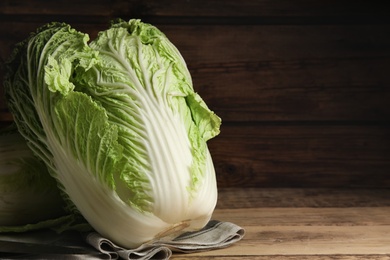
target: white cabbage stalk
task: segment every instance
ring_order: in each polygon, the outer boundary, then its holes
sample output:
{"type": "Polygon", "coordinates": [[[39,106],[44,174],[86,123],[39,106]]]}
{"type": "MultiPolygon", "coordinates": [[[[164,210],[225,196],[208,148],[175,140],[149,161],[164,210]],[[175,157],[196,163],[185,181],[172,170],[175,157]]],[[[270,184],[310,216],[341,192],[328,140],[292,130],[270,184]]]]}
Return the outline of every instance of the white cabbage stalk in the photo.
{"type": "Polygon", "coordinates": [[[5,86],[8,103],[20,131],[29,142],[31,148],[46,164],[65,192],[70,206],[76,212],[80,212],[96,231],[121,246],[131,248],[173,233],[200,229],[210,220],[217,201],[217,188],[213,163],[206,142],[218,134],[221,121],[206,105],[199,95],[193,90],[191,78],[185,63],[177,48],[154,26],[135,20],[127,22],[120,21],[114,24],[88,45],[88,35],[76,31],[65,24],[51,24],[39,29],[37,33],[21,44],[8,64],[5,86]]]}
{"type": "Polygon", "coordinates": [[[58,223],[53,220],[64,215],[64,204],[55,180],[49,174],[45,165],[37,159],[27,145],[23,137],[17,131],[8,129],[0,133],[0,232],[17,232],[46,227],[58,223]]]}

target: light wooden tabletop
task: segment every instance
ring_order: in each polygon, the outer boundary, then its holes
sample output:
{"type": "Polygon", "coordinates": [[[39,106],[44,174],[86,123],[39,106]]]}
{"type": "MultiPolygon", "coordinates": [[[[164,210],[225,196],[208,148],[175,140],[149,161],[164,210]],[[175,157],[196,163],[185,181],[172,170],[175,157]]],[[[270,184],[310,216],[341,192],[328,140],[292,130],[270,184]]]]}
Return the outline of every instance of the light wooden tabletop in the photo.
{"type": "Polygon", "coordinates": [[[390,259],[390,189],[372,190],[346,189],[225,189],[220,191],[219,202],[214,214],[214,219],[232,222],[243,227],[246,231],[245,237],[234,245],[224,249],[185,255],[175,253],[171,259],[298,259],[390,259]]]}

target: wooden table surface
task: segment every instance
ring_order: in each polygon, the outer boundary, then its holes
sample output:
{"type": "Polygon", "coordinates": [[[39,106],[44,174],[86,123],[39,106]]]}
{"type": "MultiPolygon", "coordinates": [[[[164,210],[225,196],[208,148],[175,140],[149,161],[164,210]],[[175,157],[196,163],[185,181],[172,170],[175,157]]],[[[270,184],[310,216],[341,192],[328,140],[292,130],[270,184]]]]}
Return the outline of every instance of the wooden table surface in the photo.
{"type": "Polygon", "coordinates": [[[224,249],[186,255],[176,254],[171,259],[295,259],[390,259],[390,189],[258,189],[222,189],[219,193],[219,201],[213,219],[232,222],[246,229],[245,237],[234,245],[224,249]]]}

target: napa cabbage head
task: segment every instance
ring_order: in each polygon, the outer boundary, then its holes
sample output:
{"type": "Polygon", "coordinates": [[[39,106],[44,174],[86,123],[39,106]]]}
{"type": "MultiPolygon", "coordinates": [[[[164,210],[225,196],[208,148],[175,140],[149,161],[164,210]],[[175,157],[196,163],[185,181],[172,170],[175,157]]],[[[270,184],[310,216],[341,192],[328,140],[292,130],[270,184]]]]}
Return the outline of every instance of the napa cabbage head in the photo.
{"type": "Polygon", "coordinates": [[[18,132],[15,128],[13,126],[0,130],[0,232],[20,232],[43,228],[54,227],[64,222],[66,217],[63,200],[55,180],[50,176],[44,163],[37,158],[28,147],[24,138],[18,132]]]}
{"type": "Polygon", "coordinates": [[[43,27],[17,47],[9,63],[5,81],[6,97],[20,132],[29,142],[30,147],[44,162],[63,190],[68,204],[68,210],[83,216],[95,230],[119,245],[132,248],[175,232],[201,229],[209,220],[217,202],[217,188],[213,162],[206,142],[218,134],[221,121],[207,106],[193,88],[190,74],[183,58],[177,49],[160,30],[139,20],[117,21],[108,29],[99,33],[98,37],[90,43],[88,35],[77,31],[66,24],[53,23],[43,27]]]}

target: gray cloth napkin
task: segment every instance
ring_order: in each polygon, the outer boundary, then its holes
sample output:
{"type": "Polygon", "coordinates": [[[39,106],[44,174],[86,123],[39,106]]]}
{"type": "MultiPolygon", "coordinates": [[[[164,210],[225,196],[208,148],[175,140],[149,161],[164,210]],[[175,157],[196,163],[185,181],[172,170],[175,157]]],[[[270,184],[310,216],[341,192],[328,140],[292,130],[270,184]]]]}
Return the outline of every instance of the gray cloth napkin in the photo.
{"type": "Polygon", "coordinates": [[[232,244],[242,239],[245,233],[244,229],[230,222],[222,222],[215,220],[211,220],[202,230],[194,232],[188,232],[172,239],[162,239],[149,244],[145,244],[135,249],[130,250],[119,247],[107,239],[102,237],[96,232],[91,233],[86,236],[86,241],[100,252],[105,255],[110,259],[135,259],[139,260],[154,259],[169,259],[173,252],[189,253],[205,251],[227,247],[232,244]]]}
{"type": "Polygon", "coordinates": [[[94,232],[83,234],[73,231],[66,232],[58,234],[50,230],[16,233],[0,233],[0,259],[60,259],[65,260],[72,259],[135,259],[139,260],[154,259],[169,259],[173,252],[190,253],[217,249],[226,247],[242,239],[245,233],[244,229],[230,222],[222,222],[215,220],[211,220],[202,230],[194,232],[188,232],[174,238],[164,238],[149,244],[145,244],[135,249],[130,250],[119,247],[107,239],[94,232]]]}

